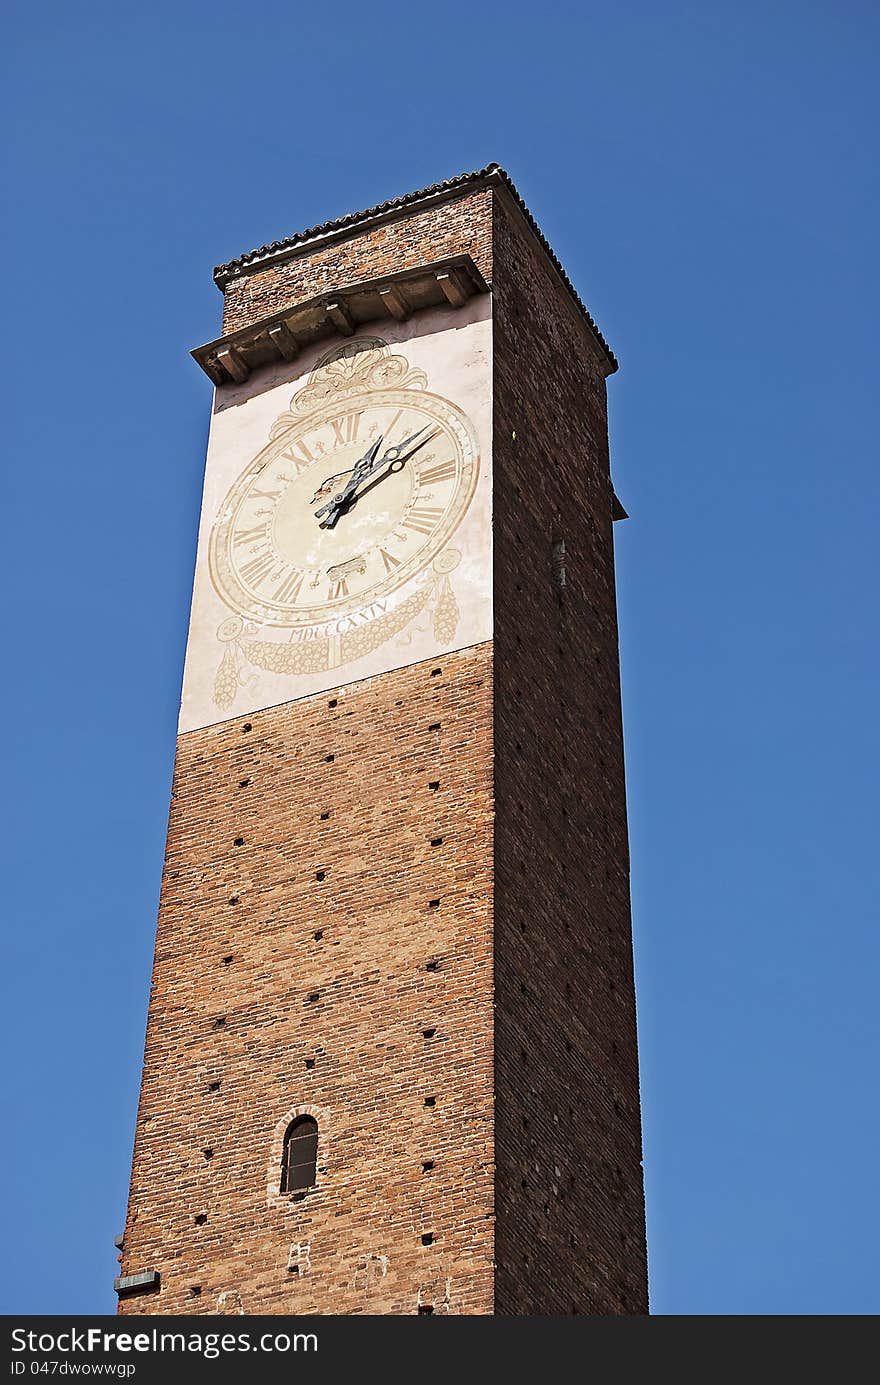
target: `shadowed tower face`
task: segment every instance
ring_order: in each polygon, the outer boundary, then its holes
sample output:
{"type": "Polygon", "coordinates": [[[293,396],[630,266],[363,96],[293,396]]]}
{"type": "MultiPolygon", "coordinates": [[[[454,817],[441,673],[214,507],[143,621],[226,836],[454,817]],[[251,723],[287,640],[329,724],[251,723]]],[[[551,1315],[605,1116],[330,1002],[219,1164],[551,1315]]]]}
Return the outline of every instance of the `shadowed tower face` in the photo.
{"type": "Polygon", "coordinates": [[[215,271],[224,296],[223,336],[193,353],[215,386],[130,1198],[118,1292],[122,1313],[636,1314],[648,1311],[612,531],[619,509],[609,478],[605,381],[617,364],[504,172],[494,166],[249,255],[215,271]]]}

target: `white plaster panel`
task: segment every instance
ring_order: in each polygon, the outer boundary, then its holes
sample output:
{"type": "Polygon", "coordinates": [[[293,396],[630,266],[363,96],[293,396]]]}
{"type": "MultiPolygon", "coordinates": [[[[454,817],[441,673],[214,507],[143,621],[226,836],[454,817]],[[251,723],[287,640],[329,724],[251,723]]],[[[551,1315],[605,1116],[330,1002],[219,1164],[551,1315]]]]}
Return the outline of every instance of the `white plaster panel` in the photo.
{"type": "Polygon", "coordinates": [[[281,362],[216,392],[209,440],[179,730],[192,730],[408,665],[487,640],[492,636],[491,431],[491,305],[486,294],[457,309],[432,307],[407,321],[369,324],[348,338],[310,348],[292,363],[281,362]],[[378,462],[390,446],[417,429],[423,430],[396,471],[382,466],[360,486],[356,504],[329,530],[322,530],[314,513],[345,481],[372,441],[382,435],[378,462]],[[358,412],[358,435],[348,438],[346,418],[358,412]],[[316,502],[313,492],[333,475],[340,476],[316,502]]]}

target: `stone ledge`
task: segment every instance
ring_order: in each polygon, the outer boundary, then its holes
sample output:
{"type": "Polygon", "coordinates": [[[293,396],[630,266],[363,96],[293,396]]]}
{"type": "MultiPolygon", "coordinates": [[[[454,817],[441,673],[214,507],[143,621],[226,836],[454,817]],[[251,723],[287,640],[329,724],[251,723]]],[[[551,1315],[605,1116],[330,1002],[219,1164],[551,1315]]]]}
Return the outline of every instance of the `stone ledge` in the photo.
{"type": "Polygon", "coordinates": [[[160,1285],[160,1276],[158,1271],[148,1271],[114,1279],[114,1291],[121,1297],[146,1292],[158,1290],[160,1285]]]}

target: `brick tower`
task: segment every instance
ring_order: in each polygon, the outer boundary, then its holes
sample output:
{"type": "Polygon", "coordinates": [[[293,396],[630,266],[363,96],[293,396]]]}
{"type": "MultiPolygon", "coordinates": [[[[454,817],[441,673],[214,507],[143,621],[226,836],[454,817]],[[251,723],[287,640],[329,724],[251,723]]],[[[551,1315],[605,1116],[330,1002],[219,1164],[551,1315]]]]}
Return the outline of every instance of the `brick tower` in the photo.
{"type": "Polygon", "coordinates": [[[121,1313],[415,1314],[645,1314],[647,1301],[639,1106],[612,530],[620,511],[609,476],[605,380],[617,363],[505,172],[493,165],[257,250],[215,271],[224,299],[223,336],[192,353],[215,389],[127,1224],[118,1289],[121,1313]]]}

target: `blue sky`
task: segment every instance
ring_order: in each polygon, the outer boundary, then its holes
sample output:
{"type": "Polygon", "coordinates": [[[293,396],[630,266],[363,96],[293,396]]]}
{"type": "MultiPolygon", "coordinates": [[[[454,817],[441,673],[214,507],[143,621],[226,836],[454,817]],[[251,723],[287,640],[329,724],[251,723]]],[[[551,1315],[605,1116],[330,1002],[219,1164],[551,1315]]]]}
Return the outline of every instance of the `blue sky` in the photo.
{"type": "Polygon", "coordinates": [[[652,1301],[657,1314],[876,1314],[878,1019],[877,681],[877,355],[876,6],[856,2],[485,4],[280,4],[13,4],[5,22],[3,302],[5,669],[0,688],[5,751],[2,1014],[7,1133],[0,1152],[9,1251],[0,1267],[2,1312],[113,1312],[114,1236],[123,1225],[210,398],[188,349],[218,334],[221,304],[210,269],[250,247],[496,159],[507,167],[622,362],[610,385],[613,474],[631,519],[617,528],[652,1301]]]}

